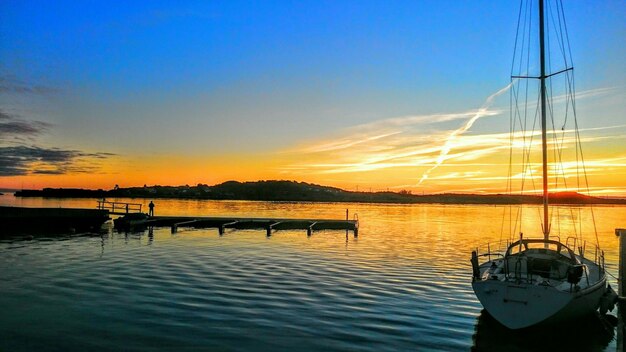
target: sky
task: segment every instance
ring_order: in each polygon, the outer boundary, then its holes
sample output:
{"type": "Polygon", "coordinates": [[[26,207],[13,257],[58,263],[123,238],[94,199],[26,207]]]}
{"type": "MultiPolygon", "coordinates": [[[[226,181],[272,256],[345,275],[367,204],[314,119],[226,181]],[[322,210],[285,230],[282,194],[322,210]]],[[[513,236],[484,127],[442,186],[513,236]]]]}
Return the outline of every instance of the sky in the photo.
{"type": "MultiPolygon", "coordinates": [[[[530,168],[509,172],[511,68],[520,3],[516,1],[137,1],[4,1],[0,2],[0,188],[31,188],[54,187],[109,188],[149,185],[215,184],[229,180],[246,181],[279,179],[309,182],[352,190],[410,190],[415,193],[463,192],[494,193],[506,191],[508,175],[534,182],[538,165],[533,157],[530,168]]],[[[575,71],[576,110],[591,194],[626,196],[626,3],[620,0],[594,1],[573,0],[563,3],[575,71]]],[[[566,160],[553,173],[568,179],[577,168],[566,160]]],[[[574,150],[573,130],[563,129],[565,149],[574,150]]]]}

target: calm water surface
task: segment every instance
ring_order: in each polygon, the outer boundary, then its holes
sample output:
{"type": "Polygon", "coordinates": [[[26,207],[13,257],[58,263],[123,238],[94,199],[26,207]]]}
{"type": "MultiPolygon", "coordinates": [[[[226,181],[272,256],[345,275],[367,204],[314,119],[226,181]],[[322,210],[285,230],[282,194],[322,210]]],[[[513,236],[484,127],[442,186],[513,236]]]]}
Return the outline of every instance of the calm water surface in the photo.
{"type": "MultiPolygon", "coordinates": [[[[316,232],[308,238],[305,231],[280,231],[267,239],[264,231],[231,230],[221,237],[214,229],[182,229],[174,236],[168,227],[128,234],[115,232],[109,223],[100,234],[4,240],[0,242],[0,351],[165,350],[252,351],[468,351],[530,351],[571,345],[575,350],[615,351],[614,336],[597,321],[584,322],[581,332],[590,337],[573,342],[564,341],[578,331],[523,333],[508,332],[482,311],[471,289],[470,249],[501,238],[503,214],[507,207],[481,206],[399,205],[326,203],[283,203],[224,201],[156,200],[156,215],[217,215],[246,217],[343,218],[347,207],[361,219],[358,239],[341,231],[316,232]]],[[[626,207],[596,207],[595,212],[601,246],[605,249],[608,269],[616,273],[617,243],[613,228],[626,226],[626,207]]],[[[0,195],[0,205],[95,208],[95,200],[22,199],[0,195]]],[[[559,208],[559,217],[588,219],[588,215],[559,208]]],[[[531,208],[524,212],[525,223],[533,225],[537,209],[531,208]]],[[[119,200],[146,203],[150,200],[119,200]]]]}

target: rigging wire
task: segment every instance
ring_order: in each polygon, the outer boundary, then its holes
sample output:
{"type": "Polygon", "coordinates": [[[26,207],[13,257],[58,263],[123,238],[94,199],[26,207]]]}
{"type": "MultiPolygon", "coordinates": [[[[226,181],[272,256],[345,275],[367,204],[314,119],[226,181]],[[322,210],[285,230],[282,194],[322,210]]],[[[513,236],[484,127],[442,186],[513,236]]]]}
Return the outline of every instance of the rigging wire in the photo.
{"type": "MultiPolygon", "coordinates": [[[[509,109],[509,140],[510,144],[509,151],[509,162],[506,192],[510,195],[512,189],[511,185],[513,148],[513,139],[512,141],[513,132],[512,128],[514,119],[514,113],[513,109],[509,109]]],[[[518,11],[518,18],[517,22],[516,35],[514,43],[514,54],[517,50],[517,46],[520,28],[520,19],[522,15],[522,8],[523,2],[520,0],[520,7],[518,11]]],[[[499,243],[502,243],[502,239],[504,231],[504,227],[506,218],[506,206],[504,209],[501,227],[499,243]]],[[[513,106],[512,102],[516,89],[513,79],[511,77],[511,93],[509,97],[509,103],[510,107],[513,106]]],[[[511,225],[511,218],[512,206],[509,204],[509,233],[512,233],[510,223],[511,225]]],[[[513,75],[515,64],[515,57],[511,63],[511,76],[513,75]]]]}
{"type": "MultiPolygon", "coordinates": [[[[547,50],[547,62],[548,74],[560,71],[551,69],[564,64],[563,80],[553,75],[546,79],[546,93],[548,102],[545,113],[549,116],[549,133],[553,148],[551,152],[553,163],[550,173],[553,178],[552,185],[557,191],[561,188],[566,190],[573,186],[568,180],[568,174],[573,168],[565,165],[565,152],[573,142],[576,176],[575,187],[578,192],[584,188],[589,196],[589,184],[584,159],[576,111],[572,54],[562,0],[555,0],[554,4],[547,0],[547,47],[557,49],[559,55],[553,55],[552,50],[547,50]],[[555,96],[555,90],[564,89],[564,96],[555,96]],[[574,126],[573,130],[566,128],[572,119],[574,126]],[[562,120],[555,117],[563,111],[562,120]],[[567,137],[570,133],[574,133],[574,138],[567,137]]],[[[506,185],[508,194],[513,194],[514,184],[519,186],[521,196],[529,192],[536,193],[535,174],[537,164],[533,163],[532,149],[540,112],[540,97],[535,103],[534,114],[531,113],[529,100],[532,89],[528,79],[519,80],[515,77],[530,76],[531,64],[532,25],[534,21],[532,14],[533,0],[520,0],[511,69],[511,91],[509,101],[510,108],[509,115],[509,166],[507,172],[508,176],[506,185]],[[514,152],[517,147],[521,149],[521,171],[518,182],[513,183],[517,177],[514,168],[516,166],[514,152]],[[530,115],[534,115],[530,124],[530,115]]],[[[500,240],[502,241],[505,220],[508,216],[510,235],[512,239],[516,235],[516,230],[523,231],[523,206],[519,206],[517,212],[513,215],[513,205],[503,211],[500,240]]],[[[583,242],[583,221],[582,210],[579,206],[577,215],[570,206],[569,216],[572,220],[573,237],[583,242]]],[[[548,222],[556,222],[556,233],[560,234],[567,229],[561,221],[567,213],[562,213],[560,207],[553,207],[548,222]]],[[[592,222],[596,240],[596,246],[599,247],[598,235],[593,206],[590,205],[592,222]]],[[[539,215],[541,209],[536,208],[539,215]]]]}

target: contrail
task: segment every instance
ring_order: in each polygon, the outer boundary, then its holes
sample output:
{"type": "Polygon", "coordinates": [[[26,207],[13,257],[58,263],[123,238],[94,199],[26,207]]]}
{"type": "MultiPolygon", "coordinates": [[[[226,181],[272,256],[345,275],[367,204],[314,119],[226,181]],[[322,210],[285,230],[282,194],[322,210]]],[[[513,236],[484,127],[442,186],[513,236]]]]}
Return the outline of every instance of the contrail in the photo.
{"type": "Polygon", "coordinates": [[[474,123],[478,119],[483,116],[488,115],[488,109],[492,104],[494,99],[498,96],[508,91],[515,81],[513,81],[495,93],[489,96],[481,107],[465,124],[465,125],[450,133],[446,140],[445,144],[442,148],[434,166],[433,166],[424,173],[418,183],[418,186],[422,184],[428,177],[430,173],[444,162],[445,158],[449,153],[452,147],[452,144],[458,135],[460,135],[467,131],[474,123]]]}

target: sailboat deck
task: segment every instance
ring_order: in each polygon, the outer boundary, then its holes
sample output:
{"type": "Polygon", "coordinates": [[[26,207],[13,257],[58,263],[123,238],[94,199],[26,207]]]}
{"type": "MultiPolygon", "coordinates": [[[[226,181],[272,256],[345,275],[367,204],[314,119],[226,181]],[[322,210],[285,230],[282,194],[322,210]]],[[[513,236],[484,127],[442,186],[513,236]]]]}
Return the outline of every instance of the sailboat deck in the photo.
{"type": "Polygon", "coordinates": [[[537,256],[536,254],[531,256],[520,256],[514,255],[507,258],[508,264],[502,258],[483,263],[480,267],[480,271],[482,280],[491,280],[508,281],[512,283],[522,283],[543,286],[548,286],[553,287],[561,291],[571,292],[571,290],[578,290],[590,287],[601,281],[604,276],[599,265],[583,257],[576,255],[576,259],[578,263],[582,264],[584,269],[579,282],[575,284],[570,283],[567,279],[567,271],[571,264],[560,258],[556,258],[548,259],[549,255],[537,256]],[[529,265],[529,257],[531,263],[542,263],[539,265],[529,265]],[[546,270],[542,270],[541,265],[548,265],[546,270]],[[506,267],[508,265],[508,271],[506,267]]]}

